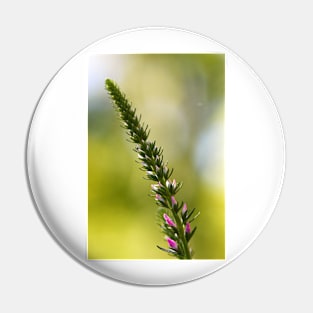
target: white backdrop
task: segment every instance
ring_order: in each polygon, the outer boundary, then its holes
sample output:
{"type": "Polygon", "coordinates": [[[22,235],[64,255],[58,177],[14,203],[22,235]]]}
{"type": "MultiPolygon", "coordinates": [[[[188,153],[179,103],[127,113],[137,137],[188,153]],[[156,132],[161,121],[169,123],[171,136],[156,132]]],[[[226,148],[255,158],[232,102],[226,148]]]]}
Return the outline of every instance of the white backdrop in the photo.
{"type": "Polygon", "coordinates": [[[309,2],[290,4],[280,1],[263,1],[258,4],[247,1],[194,2],[183,4],[178,1],[159,1],[154,4],[142,1],[123,2],[115,1],[108,4],[103,1],[90,1],[85,3],[56,1],[48,3],[26,2],[19,1],[3,5],[0,11],[0,29],[2,42],[0,72],[1,91],[0,96],[0,123],[1,161],[0,165],[1,201],[0,221],[1,255],[0,283],[1,293],[0,310],[6,312],[69,312],[138,310],[136,312],[159,312],[163,307],[167,310],[230,312],[273,312],[286,310],[303,312],[312,310],[311,293],[309,283],[312,279],[312,200],[311,195],[312,151],[310,135],[312,131],[312,90],[313,50],[309,2]],[[287,170],[282,194],[276,210],[265,230],[252,246],[233,263],[215,274],[191,283],[170,287],[137,287],[116,282],[102,277],[88,270],[73,260],[51,237],[43,226],[30,197],[25,172],[25,142],[30,119],[38,98],[50,79],[61,66],[79,50],[98,39],[119,31],[135,27],[156,25],[183,28],[208,36],[227,46],[250,64],[268,88],[278,108],[285,131],[287,150],[287,170]]]}

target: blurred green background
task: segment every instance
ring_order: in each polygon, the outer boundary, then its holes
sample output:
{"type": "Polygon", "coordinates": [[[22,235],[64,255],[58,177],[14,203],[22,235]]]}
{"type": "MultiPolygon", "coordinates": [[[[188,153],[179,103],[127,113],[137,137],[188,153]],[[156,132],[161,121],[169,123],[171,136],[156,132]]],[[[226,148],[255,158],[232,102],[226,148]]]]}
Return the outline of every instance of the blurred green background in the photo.
{"type": "Polygon", "coordinates": [[[191,241],[195,259],[225,259],[224,178],[224,113],[225,59],[223,54],[142,54],[124,55],[93,55],[89,60],[88,100],[89,104],[88,119],[88,259],[173,259],[165,253],[159,250],[156,245],[168,247],[157,223],[157,208],[154,199],[149,196],[151,182],[143,179],[144,174],[135,161],[137,157],[133,150],[134,145],[128,142],[125,130],[120,127],[120,122],[104,87],[105,78],[114,79],[151,129],[150,140],[156,140],[158,145],[164,147],[164,157],[170,168],[174,168],[173,178],[184,183],[183,187],[176,197],[179,201],[185,201],[190,209],[194,207],[202,213],[192,225],[197,225],[198,229],[191,241]]]}

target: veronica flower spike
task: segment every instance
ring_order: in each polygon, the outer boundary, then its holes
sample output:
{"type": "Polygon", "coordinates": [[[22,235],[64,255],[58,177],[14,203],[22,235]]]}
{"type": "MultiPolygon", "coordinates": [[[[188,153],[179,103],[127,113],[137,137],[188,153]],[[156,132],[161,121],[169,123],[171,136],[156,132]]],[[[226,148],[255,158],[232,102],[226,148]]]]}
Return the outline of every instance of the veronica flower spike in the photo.
{"type": "Polygon", "coordinates": [[[176,194],[182,188],[182,183],[170,178],[174,169],[167,168],[167,164],[163,159],[163,149],[157,146],[155,141],[148,141],[150,131],[148,125],[143,124],[140,117],[136,115],[136,111],[126,97],[120,90],[116,83],[109,79],[106,79],[105,86],[112,100],[114,106],[122,121],[122,127],[126,129],[128,135],[131,142],[135,143],[135,148],[142,170],[145,171],[147,179],[152,180],[151,191],[159,208],[158,212],[161,229],[165,236],[169,248],[157,247],[161,250],[178,259],[191,259],[193,254],[189,242],[195,231],[196,227],[191,231],[190,226],[190,222],[196,218],[199,214],[192,218],[193,210],[187,214],[187,204],[177,201],[176,194]]]}

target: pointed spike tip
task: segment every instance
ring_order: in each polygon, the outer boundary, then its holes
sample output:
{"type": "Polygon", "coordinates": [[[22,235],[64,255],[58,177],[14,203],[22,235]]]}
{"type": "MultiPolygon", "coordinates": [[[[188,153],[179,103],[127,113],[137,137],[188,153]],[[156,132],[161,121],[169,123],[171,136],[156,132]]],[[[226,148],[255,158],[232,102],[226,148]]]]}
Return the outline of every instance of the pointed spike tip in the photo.
{"type": "Polygon", "coordinates": [[[105,85],[107,89],[114,85],[113,81],[111,79],[107,78],[105,81],[105,85]]]}

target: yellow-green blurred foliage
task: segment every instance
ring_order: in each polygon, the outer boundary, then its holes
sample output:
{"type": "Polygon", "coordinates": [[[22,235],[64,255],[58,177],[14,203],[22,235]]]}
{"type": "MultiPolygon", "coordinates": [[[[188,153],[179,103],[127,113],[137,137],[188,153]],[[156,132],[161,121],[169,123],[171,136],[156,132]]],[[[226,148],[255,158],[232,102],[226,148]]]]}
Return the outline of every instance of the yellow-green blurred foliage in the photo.
{"type": "Polygon", "coordinates": [[[88,258],[93,259],[146,259],[173,258],[158,249],[156,245],[167,247],[156,218],[157,207],[153,198],[149,197],[151,182],[143,179],[144,173],[138,169],[140,165],[134,161],[137,159],[133,144],[126,141],[127,137],[114,110],[104,87],[105,78],[114,79],[151,129],[150,140],[156,140],[157,145],[164,147],[164,157],[170,168],[174,168],[173,178],[184,183],[183,187],[177,195],[177,200],[187,202],[189,209],[195,207],[202,214],[190,225],[199,227],[190,243],[195,252],[194,259],[223,259],[225,255],[224,182],[224,75],[225,61],[223,54],[135,54],[133,55],[93,55],[89,60],[88,171],[88,258]]]}

